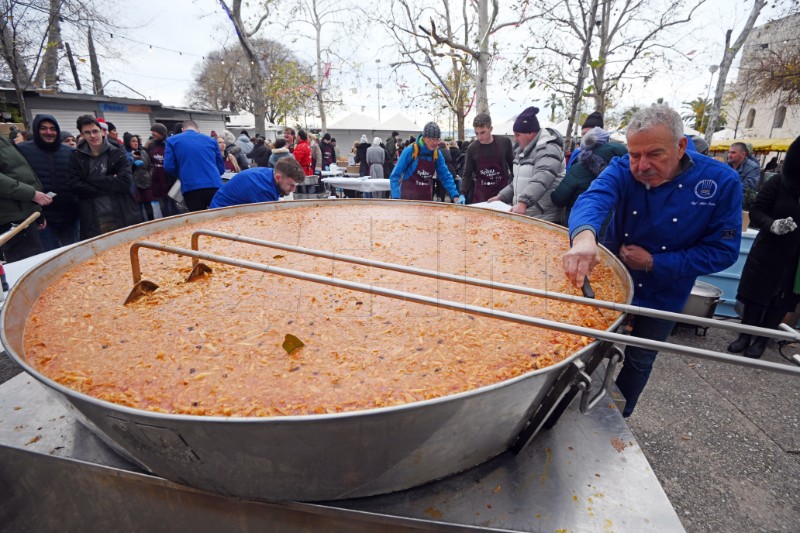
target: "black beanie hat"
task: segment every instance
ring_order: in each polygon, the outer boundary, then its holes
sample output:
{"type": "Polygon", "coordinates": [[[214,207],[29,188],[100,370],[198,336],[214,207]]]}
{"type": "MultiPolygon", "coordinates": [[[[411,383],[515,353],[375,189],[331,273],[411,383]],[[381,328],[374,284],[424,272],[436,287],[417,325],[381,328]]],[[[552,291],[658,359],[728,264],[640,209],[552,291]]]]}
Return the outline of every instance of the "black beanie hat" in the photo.
{"type": "Polygon", "coordinates": [[[532,106],[525,109],[516,119],[513,126],[513,131],[516,133],[535,133],[539,131],[540,127],[537,116],[536,116],[540,109],[532,106]]]}
{"type": "Polygon", "coordinates": [[[150,130],[153,132],[159,133],[164,139],[166,139],[168,135],[168,131],[166,126],[164,124],[160,123],[155,123],[151,126],[150,130]]]}
{"type": "Polygon", "coordinates": [[[329,141],[331,140],[331,136],[330,133],[325,133],[323,137],[323,140],[329,141]]]}
{"type": "Polygon", "coordinates": [[[593,128],[595,127],[604,128],[603,116],[600,112],[595,111],[588,115],[581,128],[593,128]]]}
{"type": "Polygon", "coordinates": [[[781,173],[785,183],[793,182],[796,184],[800,183],[800,136],[798,136],[789,147],[787,151],[784,159],[781,173]]]}

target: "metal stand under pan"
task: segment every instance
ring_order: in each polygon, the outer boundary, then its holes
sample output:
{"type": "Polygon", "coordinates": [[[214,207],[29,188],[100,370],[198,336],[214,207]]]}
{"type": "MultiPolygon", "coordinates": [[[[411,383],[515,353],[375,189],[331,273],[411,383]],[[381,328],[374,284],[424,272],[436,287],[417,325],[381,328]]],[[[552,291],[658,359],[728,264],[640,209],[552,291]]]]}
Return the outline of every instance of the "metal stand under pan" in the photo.
{"type": "Polygon", "coordinates": [[[193,489],[141,472],[122,459],[73,418],[70,412],[36,380],[24,373],[0,386],[0,486],[5,488],[0,510],[0,522],[7,531],[141,530],[146,531],[314,531],[527,531],[684,531],[680,521],[633,436],[610,397],[606,396],[589,415],[581,415],[573,401],[553,428],[539,433],[517,456],[509,451],[471,470],[417,488],[386,495],[327,503],[262,502],[232,498],[193,489]]]}

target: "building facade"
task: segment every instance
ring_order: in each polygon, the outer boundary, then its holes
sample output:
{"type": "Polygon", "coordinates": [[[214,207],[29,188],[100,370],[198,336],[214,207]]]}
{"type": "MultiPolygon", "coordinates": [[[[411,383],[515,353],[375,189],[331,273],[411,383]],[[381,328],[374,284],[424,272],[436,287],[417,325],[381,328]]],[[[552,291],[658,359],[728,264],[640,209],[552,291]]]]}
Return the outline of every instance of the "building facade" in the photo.
{"type": "Polygon", "coordinates": [[[726,108],[728,118],[727,127],[735,130],[735,137],[739,139],[754,138],[793,138],[800,135],[800,105],[787,102],[786,93],[781,90],[772,93],[767,97],[755,95],[755,85],[750,74],[762,69],[765,60],[790,51],[800,49],[798,30],[800,26],[800,13],[764,24],[753,29],[743,46],[738,79],[729,93],[726,108]]]}

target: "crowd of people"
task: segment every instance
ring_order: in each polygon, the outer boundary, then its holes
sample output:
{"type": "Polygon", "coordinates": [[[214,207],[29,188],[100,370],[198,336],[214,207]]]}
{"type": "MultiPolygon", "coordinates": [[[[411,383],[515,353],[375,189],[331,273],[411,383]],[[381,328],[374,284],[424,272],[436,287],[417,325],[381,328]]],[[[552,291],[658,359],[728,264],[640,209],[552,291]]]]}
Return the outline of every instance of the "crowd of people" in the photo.
{"type": "MultiPolygon", "coordinates": [[[[490,115],[481,113],[472,121],[476,137],[470,142],[444,142],[438,124],[427,122],[420,134],[404,139],[395,131],[387,139],[362,137],[350,154],[364,177],[389,179],[392,199],[450,201],[460,204],[502,202],[514,213],[561,224],[569,228],[571,250],[562,258],[565,275],[580,288],[599,259],[598,244],[603,244],[627,266],[634,283],[633,305],[680,313],[698,276],[723,271],[738,259],[742,227],[742,199],[745,191],[759,191],[749,216],[761,230],[745,265],[738,297],[744,304],[743,323],[773,328],[800,302],[800,233],[795,222],[800,216],[800,138],[793,143],[781,165],[771,160],[776,175],[768,180],[746,144],[732,143],[725,162],[707,156],[708,146],[701,139],[684,136],[681,116],[667,106],[655,105],[637,112],[627,127],[627,145],[613,142],[600,113],[590,113],[583,123],[580,146],[566,155],[564,138],[556,129],[540,126],[537,107],[523,109],[513,124],[514,141],[494,134],[490,115]]],[[[193,120],[184,121],[170,135],[164,124],[153,124],[148,140],[126,133],[120,138],[113,124],[87,114],[76,119],[77,137],[63,130],[52,115],[36,115],[29,141],[15,134],[0,138],[0,233],[40,210],[43,217],[0,248],[6,261],[13,261],[150,219],[178,213],[276,200],[291,193],[309,176],[330,168],[340,157],[335,138],[288,127],[273,144],[260,135],[251,138],[247,131],[202,134],[193,120]],[[179,188],[182,204],[174,200],[179,188]],[[223,183],[223,174],[233,175],[223,183]]],[[[629,346],[616,383],[628,402],[623,415],[630,416],[648,380],[657,351],[629,346]]],[[[632,324],[632,336],[664,341],[675,323],[636,315],[632,324]]],[[[762,355],[767,339],[742,334],[727,349],[756,359],[762,355]]]]}

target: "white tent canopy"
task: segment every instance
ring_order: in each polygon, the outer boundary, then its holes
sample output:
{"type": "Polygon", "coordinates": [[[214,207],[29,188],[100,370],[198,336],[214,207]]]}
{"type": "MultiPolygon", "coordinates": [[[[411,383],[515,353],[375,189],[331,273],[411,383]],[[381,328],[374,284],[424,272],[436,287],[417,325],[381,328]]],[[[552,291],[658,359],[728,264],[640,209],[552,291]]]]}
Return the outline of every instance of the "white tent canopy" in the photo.
{"type": "Polygon", "coordinates": [[[717,131],[713,135],[713,140],[729,140],[735,138],[735,130],[728,128],[724,128],[724,129],[717,131]]]}
{"type": "Polygon", "coordinates": [[[379,125],[378,121],[372,117],[357,113],[352,113],[337,121],[328,127],[328,130],[349,130],[353,131],[358,130],[362,130],[366,132],[378,129],[379,125]]]}
{"type": "Polygon", "coordinates": [[[331,124],[326,131],[337,140],[338,149],[342,154],[347,153],[355,142],[359,141],[362,135],[366,135],[370,144],[375,136],[385,140],[393,131],[397,131],[401,136],[406,138],[410,135],[421,134],[422,128],[407,117],[398,114],[380,123],[373,117],[357,113],[353,113],[331,124]]]}
{"type": "Polygon", "coordinates": [[[391,132],[396,131],[400,133],[409,132],[407,133],[421,132],[422,126],[418,125],[408,118],[398,113],[392,117],[384,121],[379,124],[379,130],[391,132]]]}

